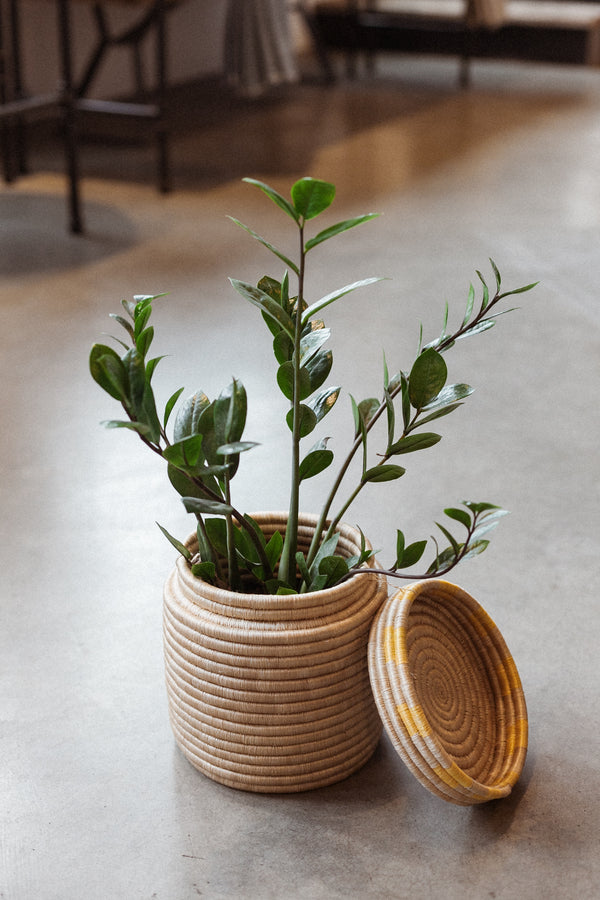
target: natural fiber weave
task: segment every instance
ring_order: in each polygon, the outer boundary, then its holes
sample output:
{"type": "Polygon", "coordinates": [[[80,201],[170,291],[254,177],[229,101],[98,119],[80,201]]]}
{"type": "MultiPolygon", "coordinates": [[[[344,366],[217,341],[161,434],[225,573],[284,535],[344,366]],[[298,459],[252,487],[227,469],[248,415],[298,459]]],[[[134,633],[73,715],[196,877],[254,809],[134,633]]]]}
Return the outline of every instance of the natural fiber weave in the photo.
{"type": "MultiPolygon", "coordinates": [[[[170,719],[177,742],[191,763],[211,778],[232,787],[261,792],[291,792],[320,787],[345,778],[363,765],[374,751],[382,730],[368,678],[367,643],[373,617],[387,597],[387,581],[380,575],[359,575],[329,590],[305,594],[277,596],[234,593],[211,586],[194,577],[181,557],[164,587],[164,647],[170,719]]],[[[339,548],[347,556],[360,552],[361,533],[341,525],[339,548]]],[[[277,530],[285,532],[286,514],[259,514],[255,515],[267,538],[277,530]]],[[[299,533],[299,549],[308,550],[317,518],[303,516],[299,533]]]]}
{"type": "Polygon", "coordinates": [[[441,580],[418,582],[400,591],[383,607],[373,623],[369,648],[369,665],[375,697],[380,714],[397,751],[413,775],[434,794],[459,805],[472,805],[508,795],[521,773],[526,756],[528,727],[525,700],[516,666],[497,627],[479,604],[460,588],[441,580]]]}

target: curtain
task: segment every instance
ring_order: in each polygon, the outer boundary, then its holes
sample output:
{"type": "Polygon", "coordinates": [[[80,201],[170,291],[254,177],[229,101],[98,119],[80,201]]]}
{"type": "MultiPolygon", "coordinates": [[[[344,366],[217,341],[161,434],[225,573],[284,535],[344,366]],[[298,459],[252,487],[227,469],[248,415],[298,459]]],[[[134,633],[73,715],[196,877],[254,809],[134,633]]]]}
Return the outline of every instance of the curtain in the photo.
{"type": "Polygon", "coordinates": [[[226,76],[230,84],[240,93],[246,96],[257,96],[274,86],[298,80],[298,70],[290,27],[287,0],[229,0],[226,22],[224,59],[226,76]]]}

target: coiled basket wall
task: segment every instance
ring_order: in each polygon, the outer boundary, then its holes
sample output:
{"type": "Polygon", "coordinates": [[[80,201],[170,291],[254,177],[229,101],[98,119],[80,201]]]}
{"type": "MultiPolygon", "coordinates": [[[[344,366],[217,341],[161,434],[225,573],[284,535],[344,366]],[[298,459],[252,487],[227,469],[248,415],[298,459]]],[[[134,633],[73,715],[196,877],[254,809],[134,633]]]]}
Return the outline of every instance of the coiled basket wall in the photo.
{"type": "MultiPolygon", "coordinates": [[[[358,770],[374,752],[382,727],[368,676],[367,649],[370,627],[375,614],[387,598],[387,583],[384,576],[360,574],[330,589],[313,593],[278,596],[236,593],[210,586],[194,576],[181,556],[166,583],[164,593],[164,646],[170,721],[178,745],[191,763],[211,779],[234,788],[260,792],[294,792],[321,787],[342,780],[358,770]]],[[[340,526],[339,550],[349,557],[360,552],[361,533],[348,526],[340,526]]],[[[267,538],[277,530],[285,532],[286,514],[255,514],[267,538]]],[[[308,550],[317,517],[301,516],[298,549],[308,550]]]]}

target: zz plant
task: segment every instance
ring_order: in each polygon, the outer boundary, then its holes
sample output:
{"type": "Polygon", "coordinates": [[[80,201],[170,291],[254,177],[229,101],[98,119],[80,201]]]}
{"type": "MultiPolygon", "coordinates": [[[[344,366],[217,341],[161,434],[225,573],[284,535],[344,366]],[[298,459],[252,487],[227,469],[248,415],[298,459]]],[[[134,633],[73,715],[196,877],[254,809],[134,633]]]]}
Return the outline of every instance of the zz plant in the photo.
{"type": "MultiPolygon", "coordinates": [[[[179,389],[167,402],[162,417],[158,413],[151,380],[162,357],[147,358],[155,335],[150,315],[159,296],[140,296],[122,302],[125,315],[111,316],[125,331],[125,340],[116,339],[119,349],[96,343],[90,354],[90,372],[97,383],[123,406],[126,418],[106,423],[109,427],[132,429],[146,446],[165,461],[169,480],[197,521],[198,551],[196,555],[159,525],[199,578],[233,589],[285,593],[313,591],[329,587],[361,571],[370,554],[364,541],[361,554],[347,560],[337,553],[337,525],[361,491],[404,477],[405,469],[396,459],[435,446],[442,435],[424,428],[458,409],[473,390],[467,383],[448,384],[444,355],[458,340],[479,334],[494,326],[501,300],[530,290],[535,284],[503,291],[499,270],[490,259],[496,285],[492,293],[480,271],[481,299],[476,303],[476,290],[470,285],[465,313],[456,331],[449,331],[447,304],[440,336],[424,345],[422,331],[413,365],[391,375],[384,358],[381,397],[351,400],[355,438],[342,458],[324,502],[310,548],[305,555],[296,547],[301,484],[334,465],[334,454],[326,438],[318,438],[306,452],[303,445],[339,399],[340,387],[326,385],[332,366],[332,351],[326,347],[331,334],[320,315],[324,309],[349,293],[381,279],[369,278],[344,286],[310,304],[305,293],[307,263],[318,246],[376,217],[372,213],[333,224],[308,237],[306,225],[330,207],[336,193],[333,184],[306,177],[293,184],[289,200],[270,186],[254,179],[243,179],[261,190],[293,222],[299,246],[295,260],[236,219],[231,219],[286,266],[281,280],[265,275],[256,286],[231,278],[232,286],[260,312],[273,337],[277,386],[290,403],[286,419],[291,438],[289,518],[284,535],[276,533],[267,541],[256,522],[233,504],[232,483],[242,457],[257,444],[244,439],[248,397],[241,381],[236,378],[212,401],[200,390],[179,405],[170,438],[166,429],[184,388],[179,389]],[[352,484],[351,471],[360,470],[352,484]],[[356,457],[361,464],[349,469],[356,457]]],[[[421,575],[404,572],[419,562],[426,548],[427,539],[407,544],[400,528],[396,535],[396,558],[385,574],[412,579],[443,576],[463,560],[482,552],[489,545],[486,536],[506,511],[488,502],[468,502],[444,510],[446,517],[463,530],[459,538],[450,529],[451,523],[436,523],[445,546],[433,538],[436,556],[421,575]]]]}

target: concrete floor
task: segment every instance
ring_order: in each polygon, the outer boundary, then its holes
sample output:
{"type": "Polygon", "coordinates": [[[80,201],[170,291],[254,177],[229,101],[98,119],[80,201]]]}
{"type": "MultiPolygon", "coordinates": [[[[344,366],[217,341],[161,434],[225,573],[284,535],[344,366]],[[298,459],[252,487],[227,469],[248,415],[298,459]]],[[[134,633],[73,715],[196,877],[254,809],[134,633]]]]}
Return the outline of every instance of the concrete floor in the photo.
{"type": "MultiPolygon", "coordinates": [[[[390,61],[375,80],[326,88],[307,85],[254,105],[184,97],[175,115],[174,192],[165,198],[153,192],[150,155],[144,147],[85,148],[87,235],[77,238],[66,234],[62,178],[51,145],[37,152],[35,172],[0,195],[2,429],[0,433],[2,502],[0,671],[1,837],[0,896],[4,900],[238,900],[562,898],[584,900],[600,897],[598,594],[594,579],[598,530],[598,274],[600,267],[600,78],[597,73],[554,68],[481,64],[469,93],[458,92],[454,63],[390,61]],[[191,528],[157,461],[128,433],[108,432],[98,424],[116,413],[86,373],[89,346],[107,330],[121,297],[144,292],[171,292],[156,311],[156,352],[170,354],[156,379],[165,398],[180,385],[216,394],[234,373],[245,382],[251,403],[246,436],[263,442],[237,475],[237,504],[250,509],[286,506],[285,428],[279,399],[270,401],[274,369],[264,324],[230,288],[227,275],[250,281],[271,267],[271,257],[225,218],[231,213],[271,238],[287,219],[239,178],[262,177],[283,190],[305,173],[337,183],[337,218],[377,210],[383,217],[316,252],[309,290],[319,293],[368,274],[390,275],[392,280],[330,308],[336,379],[355,396],[379,392],[382,347],[392,367],[409,364],[421,319],[430,338],[440,329],[445,299],[455,320],[462,315],[469,282],[494,257],[508,286],[541,281],[494,330],[450,352],[450,378],[478,387],[463,410],[440,422],[444,442],[411,463],[396,492],[379,485],[351,514],[391,562],[396,526],[412,539],[429,534],[443,507],[467,498],[490,500],[511,509],[486,554],[452,574],[495,618],[518,664],[528,703],[531,733],[526,771],[510,799],[469,810],[433,798],[406,770],[386,737],[364,769],[343,783],[308,794],[256,796],[224,788],[196,772],[176,749],[168,724],[161,648],[161,589],[174,557],[153,521],[183,536],[191,528]]],[[[342,443],[351,421],[347,397],[327,421],[333,447],[342,443]]],[[[303,506],[314,509],[325,477],[307,483],[303,506]]]]}

